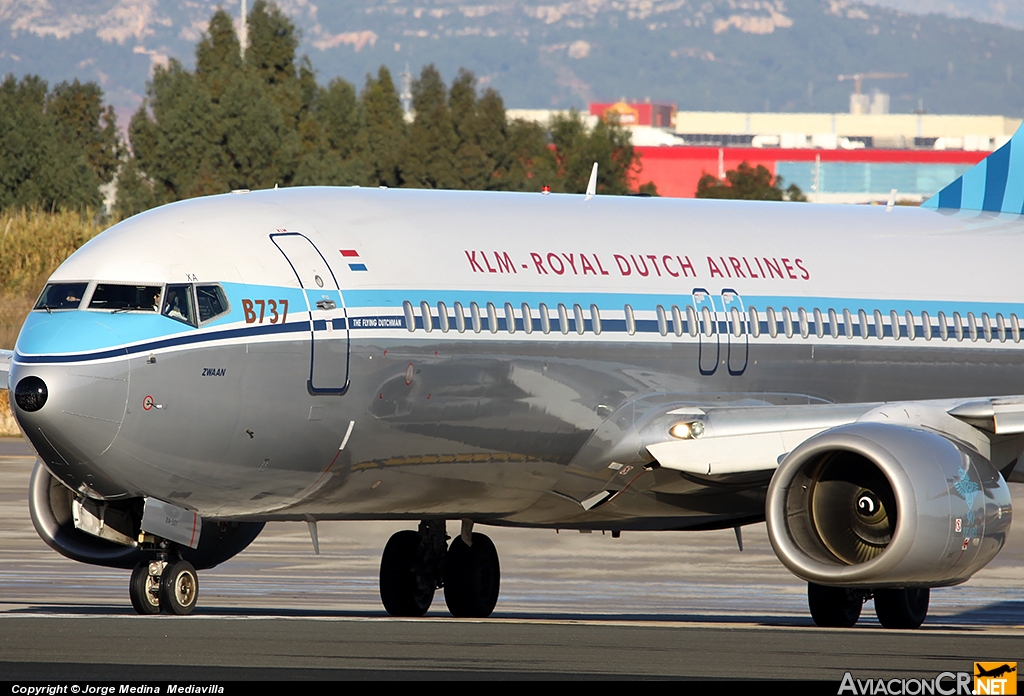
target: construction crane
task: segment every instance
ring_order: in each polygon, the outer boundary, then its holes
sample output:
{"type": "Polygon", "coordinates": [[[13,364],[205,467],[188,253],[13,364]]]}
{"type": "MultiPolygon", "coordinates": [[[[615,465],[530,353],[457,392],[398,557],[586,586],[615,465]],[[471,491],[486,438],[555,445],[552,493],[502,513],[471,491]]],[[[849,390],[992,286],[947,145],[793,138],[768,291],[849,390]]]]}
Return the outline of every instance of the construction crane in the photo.
{"type": "Polygon", "coordinates": [[[841,82],[849,80],[853,80],[855,84],[855,94],[859,95],[862,94],[862,79],[889,79],[906,78],[910,75],[906,73],[892,73],[872,72],[870,73],[862,73],[850,75],[839,75],[837,79],[841,82]]]}

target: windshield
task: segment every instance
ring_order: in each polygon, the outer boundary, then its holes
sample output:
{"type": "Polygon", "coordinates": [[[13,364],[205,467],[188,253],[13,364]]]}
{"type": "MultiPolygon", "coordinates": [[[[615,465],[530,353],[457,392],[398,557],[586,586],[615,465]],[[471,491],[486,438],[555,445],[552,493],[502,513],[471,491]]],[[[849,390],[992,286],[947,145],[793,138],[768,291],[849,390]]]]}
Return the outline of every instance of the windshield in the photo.
{"type": "Polygon", "coordinates": [[[160,304],[160,299],[162,292],[161,286],[105,284],[98,284],[89,303],[89,309],[149,311],[156,311],[160,304]]]}
{"type": "Polygon", "coordinates": [[[88,283],[80,283],[52,283],[46,285],[34,308],[38,310],[71,309],[78,309],[88,283]]]}

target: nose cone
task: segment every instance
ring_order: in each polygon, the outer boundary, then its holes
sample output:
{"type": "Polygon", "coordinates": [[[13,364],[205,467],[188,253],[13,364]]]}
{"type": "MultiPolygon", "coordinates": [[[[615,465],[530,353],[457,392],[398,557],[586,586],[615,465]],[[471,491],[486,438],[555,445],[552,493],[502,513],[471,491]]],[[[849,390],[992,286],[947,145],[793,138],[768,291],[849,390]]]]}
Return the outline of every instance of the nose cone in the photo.
{"type": "Polygon", "coordinates": [[[88,490],[105,497],[120,495],[123,491],[103,469],[103,457],[117,436],[126,412],[130,374],[129,362],[123,348],[117,349],[122,340],[115,332],[88,317],[90,340],[95,344],[102,335],[101,344],[86,352],[74,352],[72,324],[82,319],[68,316],[82,312],[58,313],[51,315],[34,313],[18,341],[10,382],[15,385],[13,414],[52,473],[76,490],[88,490]]]}

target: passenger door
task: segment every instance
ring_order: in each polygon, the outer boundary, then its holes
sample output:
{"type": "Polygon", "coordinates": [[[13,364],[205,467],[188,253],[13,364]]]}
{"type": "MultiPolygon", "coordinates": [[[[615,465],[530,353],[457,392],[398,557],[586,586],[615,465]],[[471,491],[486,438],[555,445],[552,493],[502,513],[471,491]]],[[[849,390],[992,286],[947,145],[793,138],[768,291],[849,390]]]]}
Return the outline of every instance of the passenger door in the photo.
{"type": "Polygon", "coordinates": [[[298,232],[278,232],[270,235],[270,239],[286,258],[304,291],[311,335],[310,375],[307,386],[312,394],[344,394],[349,386],[349,361],[350,339],[347,313],[340,287],[332,270],[323,255],[310,239],[298,232]]]}

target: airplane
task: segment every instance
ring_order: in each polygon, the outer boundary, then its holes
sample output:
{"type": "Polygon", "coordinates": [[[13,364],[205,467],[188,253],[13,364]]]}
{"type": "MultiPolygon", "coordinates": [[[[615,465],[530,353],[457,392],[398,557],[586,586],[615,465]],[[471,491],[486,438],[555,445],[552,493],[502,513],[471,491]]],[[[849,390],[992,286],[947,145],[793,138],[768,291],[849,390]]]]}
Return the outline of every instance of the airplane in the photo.
{"type": "Polygon", "coordinates": [[[1011,141],[919,208],[817,205],[600,196],[578,195],[321,187],[244,191],[177,202],[126,219],[85,244],[52,274],[1,367],[18,423],[38,454],[29,490],[30,516],[42,539],[60,554],[85,563],[131,569],[129,597],[138,614],[189,614],[198,604],[198,572],[228,560],[252,543],[268,520],[306,522],[315,548],[320,520],[409,520],[386,544],[380,566],[380,598],[391,616],[422,616],[440,588],[453,616],[488,617],[498,601],[501,571],[496,548],[478,525],[621,531],[730,529],[765,521],[778,560],[807,583],[810,614],[818,626],[852,627],[870,598],[884,628],[917,628],[926,618],[931,589],[963,583],[995,557],[1005,542],[1013,513],[1009,485],[1024,444],[1024,278],[1024,134],[1011,141]]]}

